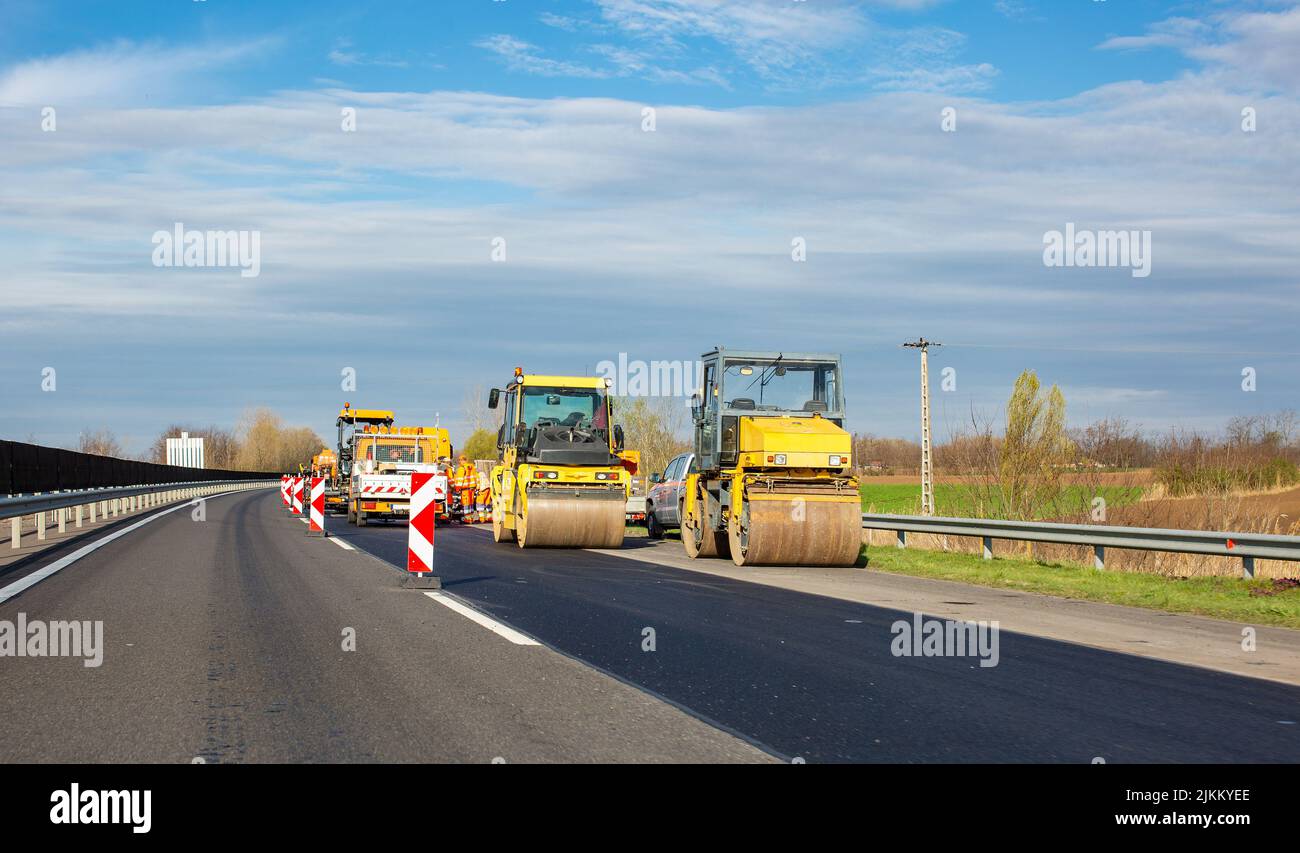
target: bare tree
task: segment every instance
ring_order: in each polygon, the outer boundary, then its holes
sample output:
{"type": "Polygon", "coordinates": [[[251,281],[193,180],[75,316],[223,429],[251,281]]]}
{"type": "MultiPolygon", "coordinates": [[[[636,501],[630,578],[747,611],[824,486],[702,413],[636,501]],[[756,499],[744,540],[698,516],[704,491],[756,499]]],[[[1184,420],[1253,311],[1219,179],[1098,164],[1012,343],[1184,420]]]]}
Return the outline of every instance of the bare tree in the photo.
{"type": "Polygon", "coordinates": [[[313,430],[305,427],[287,428],[280,417],[268,409],[260,408],[247,411],[241,419],[239,430],[239,450],[236,469],[248,471],[296,471],[300,465],[309,465],[312,457],[327,445],[313,430]]]}
{"type": "Polygon", "coordinates": [[[461,406],[464,419],[470,433],[474,433],[482,430],[487,431],[495,435],[503,420],[503,412],[502,408],[494,409],[488,408],[488,400],[489,392],[487,388],[479,383],[468,389],[463,396],[461,406]]]}
{"type": "Polygon", "coordinates": [[[121,444],[112,431],[106,428],[93,431],[84,431],[80,434],[77,448],[79,452],[90,454],[120,458],[124,458],[125,452],[121,444]]]}
{"type": "Polygon", "coordinates": [[[623,426],[626,448],[641,452],[641,474],[660,473],[672,457],[687,450],[690,445],[688,438],[689,410],[681,398],[671,397],[622,397],[614,399],[614,422],[623,426]]]}

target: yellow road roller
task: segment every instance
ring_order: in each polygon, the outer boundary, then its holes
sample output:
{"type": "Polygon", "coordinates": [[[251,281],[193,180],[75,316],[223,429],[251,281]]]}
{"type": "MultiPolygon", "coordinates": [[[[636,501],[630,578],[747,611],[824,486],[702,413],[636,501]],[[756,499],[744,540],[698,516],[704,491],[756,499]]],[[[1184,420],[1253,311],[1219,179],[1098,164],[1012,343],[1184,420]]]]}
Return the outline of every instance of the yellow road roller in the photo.
{"type": "Polygon", "coordinates": [[[631,477],[623,457],[624,434],[620,426],[612,425],[607,378],[526,374],[518,367],[506,388],[489,391],[489,408],[504,407],[503,422],[497,436],[498,460],[491,473],[493,535],[496,542],[515,541],[519,547],[617,548],[622,545],[631,477]]]}
{"type": "Polygon", "coordinates": [[[852,566],[860,556],[861,514],[858,483],[851,470],[851,435],[842,427],[845,415],[839,355],[728,350],[720,347],[703,355],[703,385],[692,401],[696,463],[685,482],[681,537],[690,558],[730,555],[736,565],[852,566]]]}

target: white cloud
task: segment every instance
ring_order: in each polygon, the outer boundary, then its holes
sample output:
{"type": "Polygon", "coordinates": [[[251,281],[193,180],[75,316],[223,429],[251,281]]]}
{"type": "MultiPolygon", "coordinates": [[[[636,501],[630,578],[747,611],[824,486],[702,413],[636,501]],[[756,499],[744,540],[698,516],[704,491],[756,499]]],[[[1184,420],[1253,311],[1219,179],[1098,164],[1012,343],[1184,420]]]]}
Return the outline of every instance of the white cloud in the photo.
{"type": "Polygon", "coordinates": [[[474,44],[497,55],[510,69],[536,75],[589,78],[601,78],[611,76],[609,71],[579,64],[545,57],[537,46],[507,34],[496,34],[480,40],[474,44]]]}
{"type": "Polygon", "coordinates": [[[1145,34],[1137,36],[1116,36],[1098,46],[1108,50],[1164,48],[1175,49],[1206,65],[1207,69],[1238,85],[1267,86],[1294,91],[1300,84],[1300,5],[1272,12],[1225,11],[1200,19],[1173,17],[1151,25],[1145,34]]]}
{"type": "Polygon", "coordinates": [[[604,19],[630,35],[653,39],[672,47],[678,46],[679,39],[704,36],[723,44],[749,65],[764,75],[790,69],[822,52],[848,45],[865,36],[869,29],[869,21],[856,6],[835,0],[819,3],[793,3],[786,0],[752,0],[745,2],[730,0],[596,0],[604,19]]]}
{"type": "Polygon", "coordinates": [[[80,103],[134,103],[149,97],[154,100],[188,90],[192,95],[195,75],[244,61],[271,48],[275,40],[262,39],[235,43],[216,43],[177,49],[119,41],[110,46],[26,61],[0,73],[0,106],[62,105],[80,103]]]}
{"type": "Polygon", "coordinates": [[[342,66],[370,66],[396,68],[406,68],[409,64],[406,60],[396,59],[385,55],[373,56],[364,52],[351,50],[352,46],[351,40],[346,38],[340,38],[328,54],[329,60],[334,64],[342,66]]]}

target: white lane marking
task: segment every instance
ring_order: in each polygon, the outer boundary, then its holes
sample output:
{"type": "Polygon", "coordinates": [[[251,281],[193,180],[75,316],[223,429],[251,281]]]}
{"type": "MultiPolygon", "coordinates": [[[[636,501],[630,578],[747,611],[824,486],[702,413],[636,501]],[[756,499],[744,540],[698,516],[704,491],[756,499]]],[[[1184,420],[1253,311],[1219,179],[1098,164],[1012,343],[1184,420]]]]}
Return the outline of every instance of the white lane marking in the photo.
{"type": "MultiPolygon", "coordinates": [[[[0,603],[1,603],[58,572],[103,546],[155,520],[173,512],[193,505],[199,499],[195,498],[156,513],[84,546],[76,551],[0,589],[0,603]]],[[[204,496],[205,500],[234,494],[238,494],[253,490],[237,490],[229,492],[204,496]]]]}
{"type": "Polygon", "coordinates": [[[327,539],[345,550],[353,551],[357,550],[354,547],[345,541],[336,537],[330,537],[327,539]]]}
{"type": "Polygon", "coordinates": [[[536,640],[514,629],[502,624],[440,592],[430,591],[425,593],[428,597],[462,615],[478,624],[518,645],[533,646],[541,645],[536,640]]]}

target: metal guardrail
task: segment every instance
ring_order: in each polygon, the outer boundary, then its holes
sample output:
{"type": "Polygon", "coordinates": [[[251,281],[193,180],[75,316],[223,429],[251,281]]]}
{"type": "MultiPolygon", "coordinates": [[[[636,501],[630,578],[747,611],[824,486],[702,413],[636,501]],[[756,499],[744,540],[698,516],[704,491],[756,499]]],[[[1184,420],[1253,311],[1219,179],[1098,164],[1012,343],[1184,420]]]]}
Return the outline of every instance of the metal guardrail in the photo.
{"type": "MultiPolygon", "coordinates": [[[[11,548],[18,548],[21,544],[21,518],[32,514],[37,520],[36,529],[38,539],[44,539],[45,514],[73,508],[77,510],[74,520],[77,527],[82,525],[82,508],[89,508],[89,522],[96,521],[96,506],[104,517],[115,516],[145,506],[154,506],[162,503],[199,497],[241,487],[277,485],[277,481],[260,478],[243,480],[202,481],[102,488],[0,497],[0,519],[11,519],[11,548]]],[[[61,532],[64,528],[67,518],[61,513],[57,523],[61,532]]]]}
{"type": "Polygon", "coordinates": [[[1094,548],[1094,568],[1104,569],[1105,548],[1112,548],[1231,557],[1243,560],[1243,577],[1254,578],[1255,558],[1300,562],[1300,536],[1248,533],[1169,529],[945,517],[862,514],[863,529],[894,530],[898,537],[898,548],[906,547],[906,536],[909,532],[973,537],[982,539],[984,559],[992,559],[992,540],[1001,539],[1087,546],[1094,548]]]}

